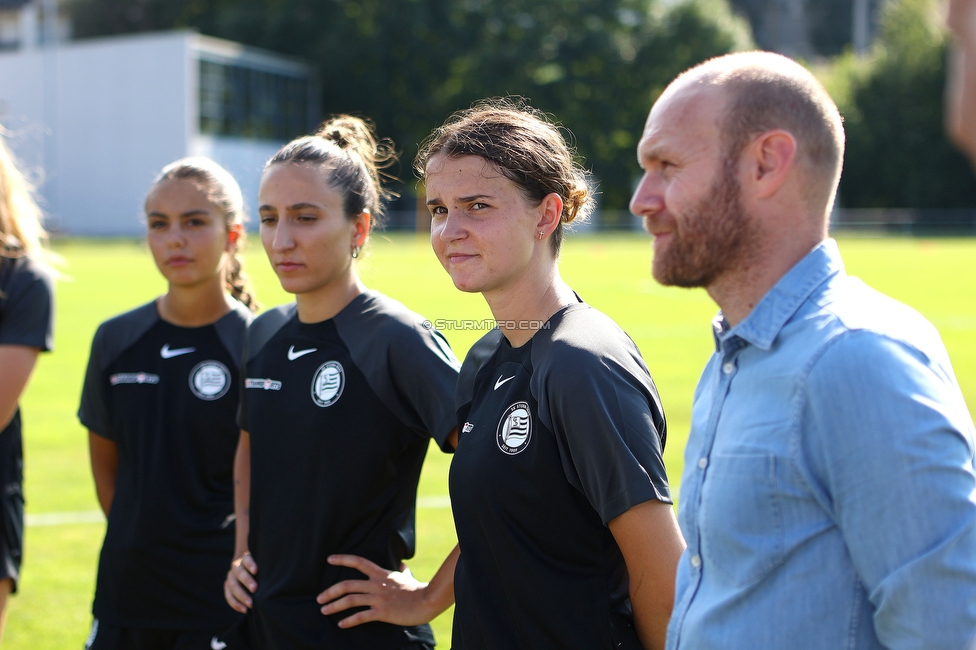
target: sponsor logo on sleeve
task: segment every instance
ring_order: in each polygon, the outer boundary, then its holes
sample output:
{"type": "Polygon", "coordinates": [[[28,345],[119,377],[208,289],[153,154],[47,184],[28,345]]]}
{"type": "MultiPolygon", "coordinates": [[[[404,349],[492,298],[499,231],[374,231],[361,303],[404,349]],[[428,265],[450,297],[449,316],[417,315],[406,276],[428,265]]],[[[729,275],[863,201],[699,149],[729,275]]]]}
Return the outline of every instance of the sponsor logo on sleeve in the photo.
{"type": "Polygon", "coordinates": [[[462,429],[462,434],[466,434],[471,432],[474,428],[474,424],[470,422],[465,422],[462,429]]]}
{"type": "Polygon", "coordinates": [[[226,366],[218,361],[208,360],[198,363],[191,371],[189,377],[189,386],[194,395],[201,399],[208,401],[217,400],[228,392],[231,382],[231,375],[226,366]]]}
{"type": "Polygon", "coordinates": [[[311,397],[316,405],[324,408],[332,405],[341,397],[345,382],[343,366],[338,361],[328,361],[318,368],[313,378],[311,386],[311,397]]]}
{"type": "Polygon", "coordinates": [[[497,443],[500,450],[509,455],[514,455],[523,451],[529,443],[531,438],[531,416],[528,402],[520,401],[509,406],[500,420],[497,429],[497,443]]]}
{"type": "Polygon", "coordinates": [[[131,373],[117,373],[109,376],[110,384],[114,386],[120,384],[158,384],[160,380],[159,375],[143,372],[135,372],[131,373]]]}
{"type": "Polygon", "coordinates": [[[279,391],[282,387],[282,382],[268,378],[246,378],[245,383],[245,389],[258,389],[279,391]]]}

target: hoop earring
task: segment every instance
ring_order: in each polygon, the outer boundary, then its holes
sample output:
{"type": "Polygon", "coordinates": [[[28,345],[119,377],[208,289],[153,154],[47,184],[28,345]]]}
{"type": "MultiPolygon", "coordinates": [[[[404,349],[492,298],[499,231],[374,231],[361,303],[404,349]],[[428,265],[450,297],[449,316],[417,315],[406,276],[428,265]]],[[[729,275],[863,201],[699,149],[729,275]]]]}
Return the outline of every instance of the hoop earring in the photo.
{"type": "Polygon", "coordinates": [[[351,255],[352,258],[358,258],[361,250],[361,246],[357,245],[352,248],[351,255]]]}

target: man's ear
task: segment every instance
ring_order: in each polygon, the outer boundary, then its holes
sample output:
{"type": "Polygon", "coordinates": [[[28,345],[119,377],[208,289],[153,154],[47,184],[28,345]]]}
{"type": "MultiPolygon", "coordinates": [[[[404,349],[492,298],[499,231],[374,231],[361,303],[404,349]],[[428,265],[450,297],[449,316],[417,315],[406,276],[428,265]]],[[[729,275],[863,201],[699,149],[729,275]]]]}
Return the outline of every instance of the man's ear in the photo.
{"type": "Polygon", "coordinates": [[[746,176],[742,180],[751,186],[751,195],[758,199],[765,199],[774,195],[786,181],[796,164],[797,144],[795,137],[786,130],[772,130],[760,134],[751,142],[743,153],[743,163],[746,176]]]}

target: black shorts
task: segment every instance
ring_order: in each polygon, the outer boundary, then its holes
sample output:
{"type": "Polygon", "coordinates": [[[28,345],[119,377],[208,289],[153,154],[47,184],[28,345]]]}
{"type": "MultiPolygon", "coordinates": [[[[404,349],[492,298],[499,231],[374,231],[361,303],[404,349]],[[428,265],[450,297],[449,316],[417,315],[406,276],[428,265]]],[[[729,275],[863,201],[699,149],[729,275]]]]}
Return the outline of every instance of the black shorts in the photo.
{"type": "MultiPolygon", "coordinates": [[[[230,630],[213,638],[213,644],[211,647],[223,650],[256,650],[250,643],[244,631],[244,626],[236,626],[230,630]]],[[[434,650],[434,646],[426,643],[417,642],[405,644],[400,650],[434,650]]]]}
{"type": "Polygon", "coordinates": [[[193,630],[189,631],[179,630],[130,628],[101,623],[95,618],[84,650],[208,650],[225,647],[218,643],[214,645],[212,641],[216,640],[218,633],[214,630],[193,630]]]}
{"type": "MultiPolygon", "coordinates": [[[[23,551],[24,516],[23,473],[22,447],[19,426],[7,428],[0,437],[0,580],[8,578],[13,580],[11,593],[16,593],[23,551]]],[[[19,411],[15,416],[19,421],[19,411]]]]}

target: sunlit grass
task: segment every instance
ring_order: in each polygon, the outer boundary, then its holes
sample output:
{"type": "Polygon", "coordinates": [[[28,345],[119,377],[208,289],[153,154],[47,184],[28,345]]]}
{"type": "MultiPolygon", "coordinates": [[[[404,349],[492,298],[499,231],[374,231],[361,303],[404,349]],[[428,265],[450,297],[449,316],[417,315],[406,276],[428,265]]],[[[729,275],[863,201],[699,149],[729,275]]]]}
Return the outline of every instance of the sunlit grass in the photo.
{"type": "MultiPolygon", "coordinates": [[[[86,434],[75,418],[91,337],[100,321],[152,299],[165,289],[145,247],[134,241],[63,241],[56,248],[69,262],[64,272],[72,278],[58,284],[56,351],[42,358],[24,401],[27,513],[96,512],[97,506],[88,466],[86,434]]],[[[650,245],[646,235],[571,236],[564,248],[561,272],[583,299],[609,314],[635,339],[646,359],[664,400],[670,431],[665,459],[673,484],[679,481],[694,385],[713,347],[709,322],[716,309],[704,291],[661,288],[649,278],[650,245]]],[[[840,240],[849,271],[879,289],[911,305],[930,318],[942,332],[971,411],[976,402],[976,278],[976,239],[915,239],[851,238],[840,240]]],[[[104,523],[28,527],[20,594],[13,598],[3,647],[15,650],[57,650],[81,647],[88,631],[96,565],[104,523]]],[[[491,316],[481,296],[458,293],[432,255],[426,239],[409,235],[375,236],[360,267],[365,283],[401,301],[432,320],[484,320],[491,316]]],[[[449,507],[443,507],[450,458],[432,447],[419,488],[423,506],[418,513],[418,555],[409,563],[416,576],[428,580],[456,541],[449,507]]],[[[288,301],[259,249],[246,256],[260,301],[269,306],[288,301]]],[[[454,330],[444,332],[460,358],[483,331],[454,330]]],[[[442,647],[449,647],[450,611],[433,624],[442,647]]]]}

